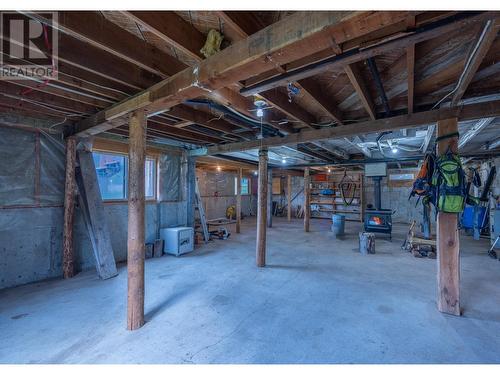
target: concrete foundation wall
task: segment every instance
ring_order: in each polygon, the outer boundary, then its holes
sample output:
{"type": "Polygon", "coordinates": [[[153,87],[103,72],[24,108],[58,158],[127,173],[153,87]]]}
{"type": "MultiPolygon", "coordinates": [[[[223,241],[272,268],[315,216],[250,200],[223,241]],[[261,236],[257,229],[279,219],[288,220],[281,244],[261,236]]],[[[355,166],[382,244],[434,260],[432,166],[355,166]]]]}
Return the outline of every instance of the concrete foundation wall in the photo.
{"type": "MultiPolygon", "coordinates": [[[[40,179],[53,188],[47,196],[50,200],[50,204],[43,201],[38,207],[15,207],[8,201],[10,194],[3,194],[0,204],[0,289],[24,284],[62,275],[62,243],[64,186],[59,182],[64,181],[64,167],[52,168],[48,173],[42,162],[40,179]]],[[[169,195],[176,196],[178,200],[146,203],[146,242],[153,242],[156,238],[159,227],[172,227],[186,224],[187,208],[185,198],[180,194],[181,174],[176,172],[176,179],[165,185],[169,195]],[[179,190],[179,194],[171,192],[179,190]]],[[[103,203],[107,219],[113,251],[117,262],[127,261],[127,231],[128,209],[127,202],[121,203],[103,203]]],[[[95,268],[95,263],[91,243],[80,211],[76,207],[74,228],[75,246],[75,263],[77,271],[95,268]]],[[[12,163],[6,158],[0,158],[0,178],[4,186],[8,186],[14,192],[16,188],[15,182],[20,180],[18,176],[8,176],[12,169],[4,163],[12,163]]],[[[64,153],[54,144],[51,154],[51,163],[64,166],[64,153]]],[[[9,135],[12,130],[0,127],[0,137],[9,135]]],[[[33,147],[32,143],[18,145],[18,147],[33,147]]],[[[180,162],[168,164],[180,167],[180,162]]],[[[160,163],[160,175],[162,175],[162,166],[166,163],[160,163]]],[[[178,155],[169,159],[181,158],[178,155]]],[[[175,174],[171,170],[168,174],[175,174]]]]}

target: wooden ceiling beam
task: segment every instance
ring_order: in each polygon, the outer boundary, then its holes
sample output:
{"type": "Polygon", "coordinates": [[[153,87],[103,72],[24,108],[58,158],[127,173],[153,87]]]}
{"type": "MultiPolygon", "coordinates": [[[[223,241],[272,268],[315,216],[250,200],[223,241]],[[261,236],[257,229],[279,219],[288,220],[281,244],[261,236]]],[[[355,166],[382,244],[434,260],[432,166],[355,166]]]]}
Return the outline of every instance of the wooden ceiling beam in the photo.
{"type": "Polygon", "coordinates": [[[434,123],[442,119],[447,119],[456,117],[460,120],[468,120],[500,116],[500,100],[489,102],[470,104],[459,107],[443,108],[422,112],[368,121],[347,126],[335,127],[312,130],[305,130],[299,133],[291,134],[284,137],[271,137],[260,140],[212,146],[212,147],[191,151],[192,155],[206,155],[231,152],[236,152],[253,149],[261,147],[276,147],[286,145],[297,144],[327,139],[334,139],[348,137],[361,134],[370,134],[393,130],[414,128],[434,123]]]}
{"type": "MultiPolygon", "coordinates": [[[[179,49],[183,53],[187,55],[196,62],[200,62],[205,58],[200,51],[205,43],[206,37],[198,30],[175,13],[170,11],[164,12],[130,11],[132,12],[122,12],[122,14],[141,25],[169,45],[179,49]]],[[[257,119],[255,115],[249,109],[253,107],[253,102],[249,99],[244,97],[237,92],[227,87],[222,87],[218,89],[203,93],[212,99],[232,107],[250,117],[257,119]]],[[[290,132],[290,129],[284,126],[271,125],[282,131],[290,132]]]]}
{"type": "MultiPolygon", "coordinates": [[[[295,83],[296,86],[305,94],[307,98],[315,103],[338,124],[342,124],[341,115],[340,111],[336,107],[331,100],[325,97],[316,83],[310,79],[306,79],[295,83]]],[[[259,25],[254,19],[250,20],[248,13],[240,12],[226,12],[220,11],[216,13],[226,22],[228,26],[235,29],[240,41],[241,40],[248,37],[266,26],[263,24],[259,25]]],[[[284,107],[283,112],[300,121],[309,127],[312,127],[310,123],[304,122],[302,118],[298,118],[289,113],[291,112],[284,107]]],[[[266,93],[259,93],[262,96],[280,109],[279,105],[266,97],[266,93]]],[[[279,65],[275,67],[278,73],[284,73],[285,69],[279,65]]]]}
{"type": "MultiPolygon", "coordinates": [[[[107,19],[102,15],[96,12],[86,11],[65,11],[63,12],[58,12],[58,20],[57,29],[62,32],[95,47],[99,48],[153,73],[158,74],[163,78],[170,76],[186,68],[186,65],[163,51],[152,45],[145,44],[145,42],[107,19]]],[[[51,24],[42,16],[36,13],[26,12],[27,16],[49,25],[51,24]]]]}
{"type": "Polygon", "coordinates": [[[406,51],[407,65],[407,83],[408,89],[407,93],[408,101],[408,112],[409,114],[414,112],[414,98],[415,76],[415,44],[411,44],[411,45],[407,47],[406,51]]]}
{"type": "Polygon", "coordinates": [[[484,28],[481,33],[477,42],[477,48],[475,46],[466,60],[471,62],[466,66],[460,81],[452,98],[451,105],[456,106],[461,100],[478,69],[497,36],[500,23],[498,19],[487,21],[484,28]]]}
{"type": "Polygon", "coordinates": [[[369,115],[372,120],[376,120],[376,111],[374,103],[365,81],[361,74],[360,70],[355,63],[353,64],[347,65],[344,69],[362,104],[364,108],[369,115]]]}
{"type": "Polygon", "coordinates": [[[94,135],[113,127],[109,121],[141,108],[154,112],[164,110],[203,93],[213,91],[269,70],[270,66],[282,65],[330,47],[332,38],[339,43],[367,34],[407,16],[407,12],[297,12],[241,41],[234,44],[211,57],[198,63],[195,69],[191,68],[186,69],[140,93],[132,98],[117,104],[77,124],[76,135],[94,135]]]}

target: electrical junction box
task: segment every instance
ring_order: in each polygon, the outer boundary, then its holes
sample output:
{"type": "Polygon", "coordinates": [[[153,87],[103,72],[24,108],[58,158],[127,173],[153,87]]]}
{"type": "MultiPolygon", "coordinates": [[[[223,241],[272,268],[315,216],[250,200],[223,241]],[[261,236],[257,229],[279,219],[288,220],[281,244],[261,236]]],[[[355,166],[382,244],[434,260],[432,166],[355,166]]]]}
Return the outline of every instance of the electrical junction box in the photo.
{"type": "Polygon", "coordinates": [[[160,229],[160,238],[164,240],[164,253],[170,254],[178,256],[183,254],[188,253],[194,250],[194,233],[193,228],[189,227],[177,227],[173,228],[164,228],[160,229]]]}

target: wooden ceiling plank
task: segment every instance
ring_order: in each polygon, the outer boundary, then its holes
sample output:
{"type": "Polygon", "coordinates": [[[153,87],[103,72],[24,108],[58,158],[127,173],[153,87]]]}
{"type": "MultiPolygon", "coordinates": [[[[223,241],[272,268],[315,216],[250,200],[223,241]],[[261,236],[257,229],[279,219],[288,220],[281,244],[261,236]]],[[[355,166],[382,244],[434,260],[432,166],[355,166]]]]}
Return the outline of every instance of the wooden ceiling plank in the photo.
{"type": "MultiPolygon", "coordinates": [[[[205,42],[205,36],[193,26],[184,20],[174,12],[123,12],[124,15],[135,21],[140,23],[143,27],[152,32],[163,41],[172,46],[180,49],[184,53],[190,56],[194,61],[201,62],[204,58],[200,51],[205,42]]],[[[215,101],[222,102],[226,105],[230,106],[250,117],[256,119],[256,115],[248,110],[253,107],[253,102],[249,99],[244,97],[237,92],[226,87],[220,89],[204,93],[209,97],[215,101]]],[[[286,127],[273,124],[273,126],[282,131],[291,131],[286,127]]]]}
{"type": "Polygon", "coordinates": [[[372,99],[369,91],[358,67],[354,63],[346,66],[344,70],[356,92],[366,111],[369,115],[372,120],[376,120],[376,112],[374,103],[372,99]]]}
{"type": "MultiPolygon", "coordinates": [[[[185,68],[186,65],[173,57],[154,46],[145,44],[144,41],[110,21],[100,14],[96,12],[86,11],[66,11],[64,12],[59,12],[57,29],[64,33],[108,52],[155,74],[159,74],[164,78],[172,75],[185,68]]],[[[46,24],[51,24],[41,15],[36,13],[26,12],[27,16],[46,24]]]]}
{"type": "MultiPolygon", "coordinates": [[[[340,111],[333,105],[332,101],[324,96],[316,83],[310,79],[306,79],[295,83],[299,90],[303,91],[308,99],[313,101],[337,123],[342,124],[340,111]]],[[[240,36],[239,40],[246,38],[258,31],[265,26],[261,27],[248,19],[248,14],[239,12],[217,12],[224,20],[228,24],[227,26],[234,28],[240,36]]],[[[295,117],[285,108],[283,112],[302,122],[308,127],[312,127],[310,123],[306,123],[300,118],[295,117]]],[[[278,65],[275,70],[279,73],[285,72],[284,68],[278,65]]],[[[266,98],[264,93],[259,94],[271,102],[270,98],[266,98]]],[[[280,109],[279,105],[276,103],[272,103],[279,109],[280,109]]]]}
{"type": "Polygon", "coordinates": [[[413,113],[414,109],[414,98],[415,76],[415,44],[412,44],[407,47],[406,51],[407,65],[407,81],[408,89],[407,93],[408,99],[408,113],[413,113]]]}
{"type": "Polygon", "coordinates": [[[309,13],[297,12],[237,43],[201,62],[194,68],[188,68],[155,85],[132,98],[99,113],[79,123],[76,130],[78,135],[92,135],[108,129],[114,125],[106,123],[119,113],[123,115],[139,108],[145,108],[156,111],[169,108],[187,99],[199,96],[201,92],[216,90],[268,70],[270,64],[269,59],[263,59],[266,55],[281,65],[330,47],[332,37],[339,43],[371,32],[385,25],[393,23],[406,16],[408,12],[378,12],[368,15],[364,12],[315,12],[309,13]]]}
{"type": "Polygon", "coordinates": [[[466,61],[471,61],[465,69],[451,102],[451,106],[456,106],[462,98],[483,60],[497,36],[500,23],[499,19],[487,21],[485,26],[479,38],[477,47],[472,50],[466,61]]]}

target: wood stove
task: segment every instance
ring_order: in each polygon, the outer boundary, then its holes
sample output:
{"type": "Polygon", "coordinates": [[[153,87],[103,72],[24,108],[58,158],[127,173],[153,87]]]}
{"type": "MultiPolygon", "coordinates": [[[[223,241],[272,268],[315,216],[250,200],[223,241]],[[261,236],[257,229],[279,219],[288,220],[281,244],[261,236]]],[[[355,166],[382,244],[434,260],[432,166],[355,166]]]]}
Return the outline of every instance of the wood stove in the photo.
{"type": "Polygon", "coordinates": [[[392,211],[384,209],[374,209],[372,210],[368,209],[365,211],[364,224],[364,228],[365,232],[371,232],[388,234],[390,239],[392,240],[392,211]]]}
{"type": "Polygon", "coordinates": [[[384,209],[381,208],[381,185],[380,187],[381,177],[379,176],[373,176],[374,186],[374,199],[376,208],[367,208],[365,212],[364,223],[364,228],[365,232],[383,233],[389,235],[390,240],[392,240],[392,210],[384,209]]]}

